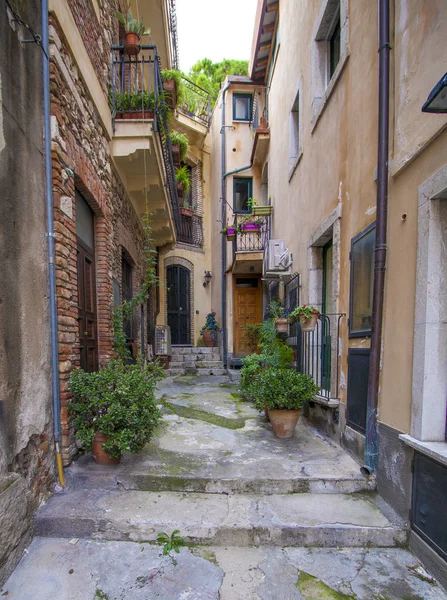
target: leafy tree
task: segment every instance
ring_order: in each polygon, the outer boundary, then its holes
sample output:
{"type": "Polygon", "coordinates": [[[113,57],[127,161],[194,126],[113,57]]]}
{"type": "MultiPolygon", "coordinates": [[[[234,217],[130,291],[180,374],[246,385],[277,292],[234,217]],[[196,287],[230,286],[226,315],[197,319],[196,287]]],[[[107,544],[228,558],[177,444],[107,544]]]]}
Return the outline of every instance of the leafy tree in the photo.
{"type": "Polygon", "coordinates": [[[221,86],[227,75],[231,75],[248,76],[248,61],[231,59],[224,59],[222,62],[214,63],[207,57],[196,62],[190,70],[188,77],[198,85],[205,89],[210,93],[212,104],[216,102],[221,86]]]}

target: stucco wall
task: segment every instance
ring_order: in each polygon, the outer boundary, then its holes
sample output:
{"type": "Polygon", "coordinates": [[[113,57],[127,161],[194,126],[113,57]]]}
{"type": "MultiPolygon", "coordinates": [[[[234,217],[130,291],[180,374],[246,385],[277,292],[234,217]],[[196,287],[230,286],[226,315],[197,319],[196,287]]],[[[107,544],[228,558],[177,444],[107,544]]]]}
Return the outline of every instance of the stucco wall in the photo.
{"type": "MultiPolygon", "coordinates": [[[[48,494],[53,478],[50,346],[47,252],[43,146],[42,86],[41,77],[42,61],[40,49],[21,44],[20,40],[30,37],[26,31],[10,24],[4,3],[0,8],[0,163],[1,198],[0,203],[0,489],[0,585],[19,559],[30,538],[33,512],[48,494]]],[[[40,1],[25,0],[20,5],[23,17],[39,32],[40,1]]]]}

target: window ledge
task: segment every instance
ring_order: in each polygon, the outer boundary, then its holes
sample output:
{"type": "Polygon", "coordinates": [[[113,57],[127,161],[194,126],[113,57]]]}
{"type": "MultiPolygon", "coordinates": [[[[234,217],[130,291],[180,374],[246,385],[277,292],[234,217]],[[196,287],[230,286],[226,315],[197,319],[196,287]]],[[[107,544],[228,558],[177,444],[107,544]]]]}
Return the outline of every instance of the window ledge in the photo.
{"type": "Polygon", "coordinates": [[[414,449],[438,462],[447,466],[447,442],[433,442],[421,441],[414,438],[407,434],[402,434],[398,436],[400,440],[414,449]]]}
{"type": "Polygon", "coordinates": [[[333,398],[328,398],[318,395],[314,397],[313,402],[330,408],[338,408],[340,403],[341,402],[337,399],[333,398]]]}
{"type": "Polygon", "coordinates": [[[289,182],[290,182],[293,176],[300,161],[303,154],[303,153],[302,149],[299,154],[296,158],[294,162],[291,166],[289,170],[289,174],[288,178],[289,182]]]}
{"type": "Polygon", "coordinates": [[[325,92],[320,101],[317,108],[314,110],[314,114],[312,119],[311,128],[311,133],[313,133],[322,114],[332,94],[348,60],[350,54],[348,50],[341,58],[338,65],[327,87],[325,92]]]}

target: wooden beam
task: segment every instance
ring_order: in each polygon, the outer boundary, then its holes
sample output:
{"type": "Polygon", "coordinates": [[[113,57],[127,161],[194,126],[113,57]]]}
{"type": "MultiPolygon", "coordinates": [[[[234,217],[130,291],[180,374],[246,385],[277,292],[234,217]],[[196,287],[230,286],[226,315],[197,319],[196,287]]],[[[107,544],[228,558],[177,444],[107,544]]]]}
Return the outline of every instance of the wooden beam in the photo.
{"type": "Polygon", "coordinates": [[[275,23],[273,21],[272,23],[264,25],[262,29],[263,34],[272,33],[273,33],[275,27],[275,23]]]}
{"type": "Polygon", "coordinates": [[[259,60],[257,60],[256,64],[256,68],[262,67],[267,65],[268,61],[268,57],[266,57],[259,60]]]}
{"type": "Polygon", "coordinates": [[[279,3],[278,1],[270,4],[267,4],[266,8],[266,12],[269,13],[277,10],[279,5],[279,3]]]}
{"type": "Polygon", "coordinates": [[[265,42],[260,44],[259,49],[260,53],[261,52],[265,50],[269,50],[269,49],[271,45],[271,41],[267,42],[265,42]]]}

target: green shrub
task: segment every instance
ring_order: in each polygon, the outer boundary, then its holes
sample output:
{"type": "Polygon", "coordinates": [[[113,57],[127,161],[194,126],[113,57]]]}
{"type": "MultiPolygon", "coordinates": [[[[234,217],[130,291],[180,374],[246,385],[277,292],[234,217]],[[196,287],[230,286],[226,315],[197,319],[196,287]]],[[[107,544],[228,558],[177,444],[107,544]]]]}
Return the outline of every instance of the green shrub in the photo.
{"type": "Polygon", "coordinates": [[[74,416],[74,425],[77,431],[76,435],[85,449],[89,451],[95,431],[111,437],[102,447],[113,457],[120,458],[123,452],[138,453],[150,439],[160,418],[154,392],[157,381],[163,379],[163,371],[157,362],[143,365],[141,359],[135,364],[129,365],[120,360],[112,360],[101,371],[90,373],[80,370],[73,371],[70,380],[69,388],[75,399],[70,405],[70,410],[74,416]]]}
{"type": "Polygon", "coordinates": [[[254,324],[248,324],[244,326],[245,335],[245,339],[248,347],[252,353],[256,351],[261,338],[262,327],[263,323],[256,323],[254,324]]]}
{"type": "Polygon", "coordinates": [[[255,407],[262,412],[266,407],[270,410],[276,409],[279,410],[295,410],[301,408],[305,402],[312,400],[319,390],[311,376],[300,373],[292,369],[282,368],[271,368],[263,368],[255,377],[251,389],[254,396],[255,407]]]}
{"type": "Polygon", "coordinates": [[[243,359],[243,366],[241,370],[241,375],[239,385],[241,393],[246,399],[253,400],[255,399],[253,385],[257,376],[265,366],[266,358],[264,354],[251,354],[243,359]]]}
{"type": "Polygon", "coordinates": [[[183,193],[186,197],[188,195],[191,185],[191,176],[189,171],[187,165],[181,167],[176,169],[176,179],[177,183],[181,184],[183,189],[183,193]]]}
{"type": "Polygon", "coordinates": [[[175,145],[179,145],[180,149],[180,158],[183,163],[186,159],[188,154],[189,148],[189,142],[187,136],[176,131],[173,131],[170,133],[171,143],[175,145]]]}
{"type": "Polygon", "coordinates": [[[163,81],[169,81],[174,80],[176,87],[177,105],[181,105],[184,100],[184,86],[182,80],[182,75],[180,71],[173,69],[161,69],[161,76],[163,81]]]}

